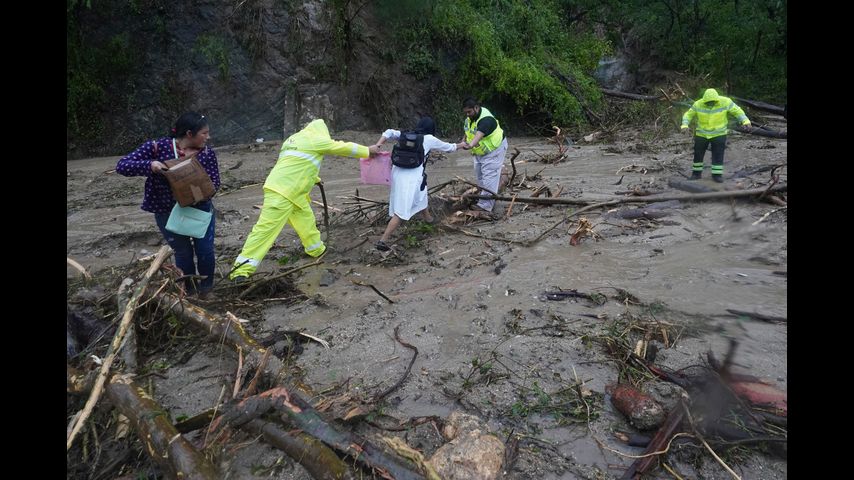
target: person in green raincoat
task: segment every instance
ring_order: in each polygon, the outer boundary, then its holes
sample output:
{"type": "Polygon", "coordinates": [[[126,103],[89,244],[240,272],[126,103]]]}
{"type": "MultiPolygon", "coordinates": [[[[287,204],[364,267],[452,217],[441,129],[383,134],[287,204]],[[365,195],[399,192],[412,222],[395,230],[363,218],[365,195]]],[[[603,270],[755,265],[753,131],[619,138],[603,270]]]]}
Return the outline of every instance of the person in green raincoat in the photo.
{"type": "Polygon", "coordinates": [[[320,180],[319,173],[323,156],[327,154],[357,158],[374,157],[380,150],[375,146],[368,147],[356,143],[332,140],[324,120],[318,119],[310,122],[307,126],[284,141],[276,164],[268,176],[263,187],[264,199],[260,217],[246,240],[228,278],[240,283],[254,273],[284,227],[289,222],[298,235],[305,251],[310,257],[318,257],[324,254],[326,249],[316,224],[315,215],[311,208],[309,192],[320,180]]]}

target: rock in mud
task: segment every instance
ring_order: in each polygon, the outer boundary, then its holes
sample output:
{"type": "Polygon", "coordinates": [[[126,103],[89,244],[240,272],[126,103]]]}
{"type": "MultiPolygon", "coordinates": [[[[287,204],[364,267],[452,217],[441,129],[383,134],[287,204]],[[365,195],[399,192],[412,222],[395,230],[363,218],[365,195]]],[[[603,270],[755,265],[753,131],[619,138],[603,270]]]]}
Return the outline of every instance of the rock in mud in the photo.
{"type": "Polygon", "coordinates": [[[664,421],[665,417],[665,413],[662,407],[650,396],[634,387],[624,384],[619,384],[615,385],[610,385],[605,389],[611,396],[611,400],[616,409],[626,416],[632,425],[641,430],[649,430],[659,427],[664,421]]]}

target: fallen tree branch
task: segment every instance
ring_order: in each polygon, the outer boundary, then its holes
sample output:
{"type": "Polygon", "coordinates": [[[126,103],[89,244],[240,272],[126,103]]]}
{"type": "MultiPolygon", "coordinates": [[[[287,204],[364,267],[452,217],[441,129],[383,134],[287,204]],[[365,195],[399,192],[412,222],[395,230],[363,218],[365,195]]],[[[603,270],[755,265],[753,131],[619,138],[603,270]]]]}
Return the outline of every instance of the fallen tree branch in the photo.
{"type": "Polygon", "coordinates": [[[368,287],[369,287],[374,290],[377,294],[386,300],[391,304],[392,304],[396,303],[393,301],[379,290],[373,285],[364,283],[360,281],[354,280],[351,279],[351,282],[357,285],[368,287]]]}
{"type": "Polygon", "coordinates": [[[312,436],[298,431],[290,432],[273,423],[259,419],[254,419],[240,427],[256,435],[261,435],[267,443],[281,450],[304,467],[314,479],[323,480],[348,480],[357,478],[352,469],[336,455],[334,451],[312,436]]]}
{"type": "Polygon", "coordinates": [[[462,233],[468,236],[490,240],[525,245],[524,241],[515,240],[506,238],[494,237],[483,235],[478,234],[456,227],[452,226],[448,224],[444,224],[443,228],[462,233]]]}
{"type": "Polygon", "coordinates": [[[244,400],[225,412],[212,424],[215,429],[223,422],[233,426],[240,426],[251,421],[271,408],[284,414],[282,418],[287,427],[295,428],[319,440],[336,451],[351,457],[357,462],[379,471],[382,477],[400,480],[419,480],[424,478],[401,460],[385,453],[367,440],[351,432],[338,430],[335,426],[326,421],[312,406],[298,396],[288,392],[284,387],[278,387],[244,400]]]}
{"type": "MultiPolygon", "coordinates": [[[[783,206],[783,207],[776,209],[770,211],[766,213],[759,219],[751,224],[751,225],[755,226],[763,221],[772,214],[779,211],[788,209],[787,208],[787,206],[783,206]]],[[[770,196],[772,197],[767,197],[770,198],[778,198],[776,197],[770,196]]]]}
{"type": "Polygon", "coordinates": [[[781,107],[771,104],[759,101],[751,100],[735,96],[731,96],[730,98],[748,106],[771,113],[783,115],[785,111],[783,107],[781,107]]]}
{"type": "MultiPolygon", "coordinates": [[[[595,204],[599,205],[609,205],[623,203],[643,203],[676,200],[690,201],[695,200],[711,200],[715,199],[748,197],[761,194],[765,192],[771,193],[787,191],[787,184],[780,184],[769,189],[765,187],[745,190],[737,190],[701,193],[697,194],[653,196],[641,197],[622,197],[595,204]]],[[[515,202],[529,203],[543,205],[588,205],[595,201],[587,199],[578,199],[517,197],[515,202]]],[[[510,201],[513,197],[485,195],[473,195],[466,195],[470,198],[510,201]]]]}
{"type": "Polygon", "coordinates": [[[514,153],[510,160],[511,165],[512,169],[512,174],[509,179],[507,183],[507,187],[512,187],[512,183],[517,173],[515,163],[515,159],[520,153],[521,152],[517,149],[519,148],[514,148],[514,153]]]}
{"type": "Polygon", "coordinates": [[[606,89],[602,88],[604,89],[599,89],[606,95],[636,100],[647,101],[653,101],[662,100],[660,97],[656,96],[636,94],[618,91],[616,90],[606,89]]]}
{"type": "Polygon", "coordinates": [[[726,309],[728,313],[738,316],[745,316],[759,320],[772,323],[787,323],[787,318],[785,317],[771,316],[753,312],[749,312],[731,309],[726,309]]]}
{"type": "Polygon", "coordinates": [[[744,126],[739,128],[736,130],[743,133],[766,137],[774,138],[787,139],[787,131],[781,131],[773,130],[768,128],[756,127],[748,127],[744,126]]]}
{"type": "Polygon", "coordinates": [[[316,266],[324,263],[323,260],[317,260],[302,266],[293,268],[284,272],[263,278],[255,283],[244,291],[239,294],[237,298],[242,299],[246,298],[249,294],[255,290],[261,285],[265,284],[296,272],[312,266],[316,266]]]}
{"type": "Polygon", "coordinates": [[[148,395],[145,390],[130,380],[129,376],[114,375],[106,389],[109,399],[133,425],[146,450],[154,461],[173,478],[209,479],[214,480],[222,477],[212,463],[175,429],[167,417],[166,410],[148,395]]]}
{"type": "Polygon", "coordinates": [[[410,344],[402,340],[399,336],[399,329],[401,325],[395,326],[394,332],[395,338],[401,345],[414,351],[413,357],[411,359],[406,370],[401,378],[393,385],[383,392],[374,397],[373,403],[378,403],[394,391],[401,386],[410,373],[415,360],[419,353],[417,348],[410,344]]]}
{"type": "Polygon", "coordinates": [[[527,246],[530,246],[536,243],[551,231],[567,221],[572,217],[591,209],[623,203],[618,199],[607,201],[586,206],[568,215],[548,229],[540,234],[539,236],[532,240],[523,243],[527,246]]]}
{"type": "Polygon", "coordinates": [[[120,345],[132,323],[133,316],[140,298],[144,292],[152,276],[157,272],[164,261],[172,252],[169,246],[164,245],[158,252],[151,265],[145,273],[136,288],[127,305],[118,329],[109,347],[107,355],[103,361],[97,380],[80,416],[76,417],[69,427],[70,432],[67,438],[67,450],[69,450],[74,440],[91,413],[103,390],[111,366],[115,358],[120,345]]]}
{"type": "Polygon", "coordinates": [[[73,267],[77,270],[87,279],[92,279],[92,275],[79,263],[67,256],[67,264],[73,267]]]}
{"type": "Polygon", "coordinates": [[[329,220],[328,205],[325,192],[324,186],[322,181],[317,183],[321,193],[323,204],[323,213],[324,225],[326,232],[326,240],[328,243],[330,234],[329,225],[329,220]]]}
{"type": "MultiPolygon", "coordinates": [[[[255,339],[248,335],[239,322],[213,315],[203,309],[169,293],[161,293],[159,297],[160,306],[165,308],[166,313],[171,313],[188,322],[197,330],[202,331],[213,341],[226,343],[236,350],[239,348],[246,352],[247,365],[251,368],[257,368],[262,364],[263,358],[267,350],[260,345],[255,339]]],[[[274,356],[268,360],[268,367],[263,371],[273,379],[282,367],[282,361],[274,356]]]]}

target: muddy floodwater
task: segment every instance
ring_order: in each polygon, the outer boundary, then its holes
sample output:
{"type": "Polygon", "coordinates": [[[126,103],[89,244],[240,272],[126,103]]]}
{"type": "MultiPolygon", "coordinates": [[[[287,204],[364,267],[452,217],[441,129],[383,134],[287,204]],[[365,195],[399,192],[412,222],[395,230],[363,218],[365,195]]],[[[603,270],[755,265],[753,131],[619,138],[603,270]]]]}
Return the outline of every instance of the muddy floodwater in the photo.
{"type": "MultiPolygon", "coordinates": [[[[394,329],[419,352],[406,381],[386,399],[374,417],[401,420],[462,410],[481,417],[503,441],[512,432],[523,439],[508,478],[618,478],[633,459],[613,452],[636,456],[644,450],[618,441],[613,433],[633,431],[609,400],[605,387],[620,380],[617,362],[600,340],[633,317],[659,323],[669,331],[666,339],[654,331],[648,339],[659,347],[654,363],[674,370],[704,363],[709,349],[720,359],[733,338],[738,341],[734,369],[769,381],[784,392],[787,388],[787,324],[763,321],[727,310],[787,318],[787,212],[779,206],[749,198],[670,202],[654,209],[662,214],[637,218],[627,212],[645,204],[624,204],[587,211],[558,226],[533,245],[524,245],[582,206],[496,203],[497,221],[469,218],[447,208],[468,185],[447,186],[430,199],[444,225],[433,228],[413,220],[396,231],[390,254],[374,249],[386,221],[372,221],[377,210],[353,216],[354,196],[388,202],[388,186],[360,185],[358,160],[327,156],[321,171],[331,215],[330,250],[321,263],[292,275],[298,297],[260,302],[247,323],[247,331],[260,338],[276,330],[300,330],[329,342],[328,349],[316,342],[304,343],[291,364],[310,393],[331,392],[365,400],[393,385],[403,374],[413,353],[395,340],[394,329]],[[581,384],[587,395],[590,417],[560,407],[566,388],[581,384]],[[578,297],[550,299],[544,293],[571,289],[601,296],[604,303],[578,297]],[[595,232],[570,245],[580,217],[586,217],[595,232]],[[387,301],[366,284],[373,286],[395,303],[387,301]]],[[[674,134],[650,143],[642,134],[626,134],[607,143],[575,141],[564,160],[553,164],[540,161],[556,152],[555,144],[536,137],[510,138],[507,162],[517,147],[515,186],[503,193],[527,198],[540,186],[558,198],[606,201],[633,191],[687,194],[673,186],[687,183],[693,151],[692,140],[674,134]]],[[[93,272],[128,264],[157,251],[163,241],[151,214],[140,210],[144,179],[122,177],[112,172],[119,157],[67,161],[67,255],[93,272]]],[[[218,275],[226,274],[260,213],[263,182],[277,158],[279,141],[217,148],[223,187],[215,200],[218,275]]],[[[216,404],[222,390],[233,388],[236,354],[211,345],[184,359],[148,358],[163,363],[161,375],[152,377],[154,396],[174,417],[193,415],[216,404]]],[[[787,141],[733,133],[728,140],[724,184],[712,183],[708,168],[695,188],[707,191],[744,190],[768,184],[772,166],[787,162],[787,141]]],[[[253,467],[273,465],[284,454],[259,441],[229,452],[221,461],[230,478],[252,478],[253,467]]],[[[728,456],[731,467],[746,479],[786,479],[786,461],[754,450],[728,456]]],[[[313,261],[302,253],[295,232],[286,225],[257,274],[283,271],[313,261]]],[[[427,168],[429,187],[473,175],[468,152],[455,152],[435,159],[427,168]]],[[[688,478],[732,478],[708,454],[697,462],[676,455],[668,465],[688,478]]],[[[429,456],[443,442],[429,422],[401,437],[429,456]]],[[[275,478],[310,478],[303,468],[286,458],[265,473],[275,478]]],[[[378,135],[372,132],[338,132],[333,138],[372,144],[378,135]]],[[[322,206],[313,205],[324,236],[322,206]]],[[[775,170],[781,183],[788,181],[786,167],[775,170]]],[[[69,266],[69,282],[80,275],[69,266]]],[[[317,187],[311,199],[322,201],[317,187]]]]}

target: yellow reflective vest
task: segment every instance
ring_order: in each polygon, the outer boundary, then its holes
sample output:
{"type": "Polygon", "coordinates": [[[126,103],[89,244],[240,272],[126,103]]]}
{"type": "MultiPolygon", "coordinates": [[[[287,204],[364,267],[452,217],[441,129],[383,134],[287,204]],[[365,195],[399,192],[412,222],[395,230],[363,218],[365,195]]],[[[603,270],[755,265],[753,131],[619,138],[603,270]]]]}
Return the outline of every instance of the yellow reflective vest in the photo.
{"type": "Polygon", "coordinates": [[[368,147],[351,142],[336,141],[331,138],[324,120],[318,119],[311,122],[302,130],[292,135],[284,141],[276,164],[268,176],[263,188],[279,193],[293,202],[297,202],[300,198],[309,193],[313,186],[320,181],[319,173],[323,155],[327,154],[350,157],[363,158],[369,157],[368,147]]]}
{"type": "Polygon", "coordinates": [[[733,116],[742,125],[750,125],[750,122],[743,110],[727,97],[721,96],[713,89],[706,89],[702,99],[695,101],[690,109],[683,115],[681,129],[687,129],[692,119],[697,118],[697,124],[695,135],[710,139],[727,134],[728,115],[733,116]],[[710,102],[716,102],[710,107],[705,103],[710,102]]]}
{"type": "MultiPolygon", "coordinates": [[[[503,132],[496,118],[496,129],[489,135],[482,138],[476,147],[471,149],[472,154],[477,155],[484,155],[498,148],[503,139],[503,132]]],[[[464,125],[466,141],[470,143],[473,139],[477,130],[477,124],[481,119],[493,116],[489,110],[481,106],[480,109],[480,114],[477,120],[471,122],[470,118],[466,117],[464,125]]]]}

